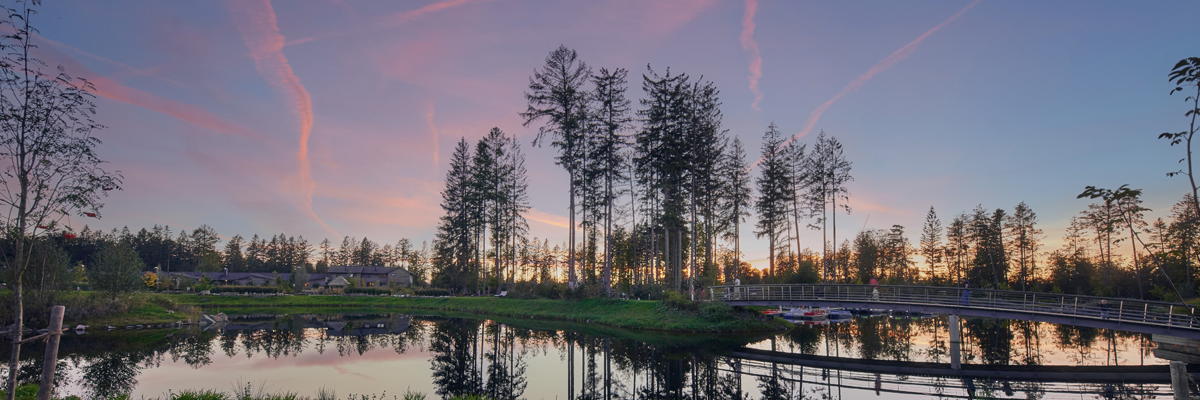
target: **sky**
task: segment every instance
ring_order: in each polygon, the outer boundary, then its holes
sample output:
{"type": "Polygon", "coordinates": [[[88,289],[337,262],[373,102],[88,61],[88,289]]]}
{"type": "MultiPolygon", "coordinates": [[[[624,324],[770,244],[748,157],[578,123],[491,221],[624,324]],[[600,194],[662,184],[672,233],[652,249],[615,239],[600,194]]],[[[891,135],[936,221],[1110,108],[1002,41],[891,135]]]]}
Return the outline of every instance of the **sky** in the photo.
{"type": "MultiPolygon", "coordinates": [[[[821,130],[843,142],[854,180],[849,183],[851,214],[837,216],[838,243],[862,230],[903,225],[914,244],[930,206],[944,223],[978,205],[1009,210],[1023,201],[1037,213],[1049,250],[1057,248],[1069,218],[1087,207],[1088,201],[1075,199],[1085,186],[1142,188],[1149,218],[1164,217],[1188,189],[1186,178],[1168,176],[1184,153],[1156,136],[1187,129],[1184,95],[1169,95],[1168,71],[1182,58],[1200,56],[1200,2],[1008,1],[815,2],[772,0],[555,1],[517,0],[371,1],[333,0],[189,2],[50,0],[32,21],[40,31],[38,56],[96,85],[101,158],[124,175],[123,190],[110,192],[99,219],[71,216],[74,227],[138,229],[164,223],[175,231],[209,225],[221,235],[302,235],[311,242],[363,236],[385,245],[406,237],[419,243],[433,238],[450,154],[460,138],[474,143],[494,126],[521,139],[530,173],[530,235],[563,243],[567,233],[567,173],[554,164],[555,148],[531,146],[537,126],[521,126],[529,78],[558,45],[570,47],[592,68],[630,69],[629,98],[642,99],[641,76],[649,68],[711,80],[720,90],[725,126],[757,158],[763,132],[772,121],[801,144],[810,144],[821,130]]],[[[766,267],[767,243],[743,233],[745,259],[766,267]]],[[[821,248],[821,231],[807,231],[801,238],[806,247],[821,248]]]]}

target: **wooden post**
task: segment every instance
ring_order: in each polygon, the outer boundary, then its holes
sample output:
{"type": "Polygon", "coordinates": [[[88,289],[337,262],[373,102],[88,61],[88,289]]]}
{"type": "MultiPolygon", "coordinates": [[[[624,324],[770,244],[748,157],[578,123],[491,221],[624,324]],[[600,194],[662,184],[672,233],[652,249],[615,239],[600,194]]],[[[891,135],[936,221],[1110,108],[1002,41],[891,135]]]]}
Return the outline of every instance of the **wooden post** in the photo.
{"type": "Polygon", "coordinates": [[[961,337],[959,316],[953,314],[948,317],[948,325],[950,336],[950,352],[951,368],[954,370],[961,370],[961,337]]]}
{"type": "Polygon", "coordinates": [[[1188,385],[1188,381],[1187,364],[1180,361],[1170,361],[1170,371],[1173,394],[1174,394],[1174,399],[1181,400],[1185,400],[1190,399],[1190,395],[1188,385]]]}
{"type": "Polygon", "coordinates": [[[54,389],[54,373],[57,362],[58,349],[61,335],[62,325],[65,310],[65,306],[52,306],[51,313],[50,323],[46,345],[44,362],[38,395],[38,400],[50,400],[54,389]]]}

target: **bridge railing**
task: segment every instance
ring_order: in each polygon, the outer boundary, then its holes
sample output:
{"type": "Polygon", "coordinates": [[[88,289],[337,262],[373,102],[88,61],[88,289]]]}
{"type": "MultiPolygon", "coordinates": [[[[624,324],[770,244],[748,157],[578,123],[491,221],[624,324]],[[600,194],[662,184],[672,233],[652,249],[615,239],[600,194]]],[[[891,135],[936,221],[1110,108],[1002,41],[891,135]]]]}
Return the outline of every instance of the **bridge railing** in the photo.
{"type": "Polygon", "coordinates": [[[843,301],[861,303],[902,304],[965,307],[1100,319],[1107,319],[1127,322],[1186,327],[1200,329],[1200,321],[1196,320],[1195,307],[1177,303],[1063,294],[952,287],[830,284],[780,284],[774,285],[715,286],[709,288],[710,299],[718,301],[843,301]]]}

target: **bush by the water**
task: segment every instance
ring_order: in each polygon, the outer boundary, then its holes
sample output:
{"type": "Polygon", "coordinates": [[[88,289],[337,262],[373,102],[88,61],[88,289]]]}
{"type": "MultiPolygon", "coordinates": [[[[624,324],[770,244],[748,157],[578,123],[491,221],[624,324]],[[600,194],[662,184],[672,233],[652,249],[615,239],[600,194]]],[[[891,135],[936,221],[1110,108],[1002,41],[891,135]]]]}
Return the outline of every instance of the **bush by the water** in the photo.
{"type": "Polygon", "coordinates": [[[450,291],[446,289],[428,288],[426,289],[418,289],[414,290],[414,295],[420,296],[443,297],[451,295],[450,291]]]}
{"type": "Polygon", "coordinates": [[[251,293],[255,294],[278,293],[280,288],[274,287],[246,286],[217,286],[209,290],[212,293],[251,293]]]}
{"type": "Polygon", "coordinates": [[[346,288],[343,293],[350,294],[357,294],[380,295],[390,295],[391,291],[387,289],[381,288],[346,288]]]}
{"type": "Polygon", "coordinates": [[[664,297],[661,304],[665,307],[678,311],[696,311],[698,308],[698,303],[690,300],[682,294],[673,290],[668,290],[664,293],[664,297]]]}

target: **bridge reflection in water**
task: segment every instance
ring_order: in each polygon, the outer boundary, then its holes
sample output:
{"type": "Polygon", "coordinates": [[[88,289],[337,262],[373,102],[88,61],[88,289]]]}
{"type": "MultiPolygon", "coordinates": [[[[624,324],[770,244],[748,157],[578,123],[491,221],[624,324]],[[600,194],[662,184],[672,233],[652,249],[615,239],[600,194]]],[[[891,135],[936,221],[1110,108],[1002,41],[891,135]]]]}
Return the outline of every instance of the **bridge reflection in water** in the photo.
{"type": "MultiPolygon", "coordinates": [[[[836,307],[860,310],[898,311],[914,314],[949,314],[949,364],[897,361],[882,361],[794,354],[752,349],[738,350],[731,357],[770,364],[774,375],[779,364],[800,366],[800,373],[793,380],[805,384],[805,368],[851,374],[849,380],[862,380],[861,374],[874,374],[877,395],[882,389],[883,375],[894,376],[898,385],[904,387],[923,386],[936,388],[936,395],[944,396],[945,379],[961,379],[969,397],[975,397],[975,380],[1004,381],[1004,392],[1011,396],[1010,382],[1035,382],[1039,384],[1061,384],[1065,387],[1052,392],[1084,395],[1099,393],[1107,397],[1174,395],[1178,399],[1191,398],[1190,382],[1197,376],[1187,364],[1200,362],[1200,322],[1196,318],[1194,307],[1186,304],[1091,296],[950,287],[820,284],[790,285],[712,286],[707,293],[710,301],[721,301],[731,305],[836,307]],[[960,315],[1027,321],[1033,321],[1152,334],[1160,348],[1153,351],[1156,356],[1170,361],[1171,365],[1137,366],[962,365],[960,315]],[[1130,383],[1171,383],[1172,393],[1157,393],[1151,389],[1117,396],[1113,391],[1130,383]],[[1089,383],[1102,386],[1073,391],[1069,388],[1089,383]],[[919,385],[911,376],[933,380],[919,385]]],[[[893,392],[915,394],[935,394],[928,391],[908,389],[893,392]]],[[[828,372],[822,372],[822,377],[828,384],[828,372]]]]}

